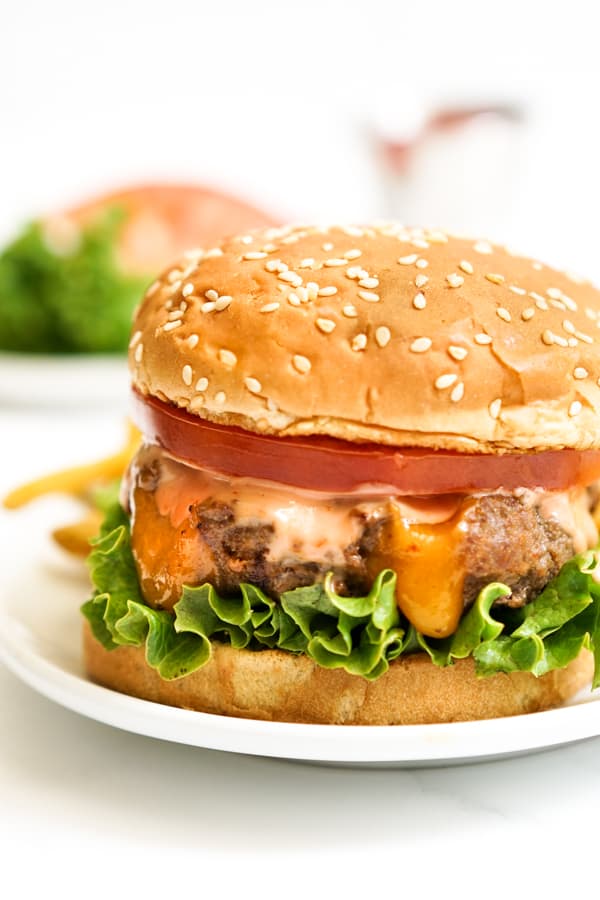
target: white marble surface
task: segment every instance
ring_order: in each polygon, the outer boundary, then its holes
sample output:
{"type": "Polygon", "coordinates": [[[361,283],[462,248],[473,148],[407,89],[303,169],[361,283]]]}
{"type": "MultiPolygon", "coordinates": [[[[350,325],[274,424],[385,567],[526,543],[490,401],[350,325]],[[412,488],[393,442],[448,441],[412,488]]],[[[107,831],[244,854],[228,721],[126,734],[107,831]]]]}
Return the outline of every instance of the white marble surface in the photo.
{"type": "MultiPolygon", "coordinates": [[[[137,896],[178,896],[183,890],[220,896],[324,896],[326,889],[341,897],[418,890],[428,898],[443,885],[445,896],[523,896],[530,890],[551,898],[584,883],[596,855],[596,809],[600,801],[600,738],[525,757],[440,769],[376,770],[323,767],[204,750],[129,734],[79,716],[41,697],[0,665],[0,855],[3,882],[18,884],[17,897],[41,896],[51,886],[50,896],[77,897],[84,883],[86,896],[123,896],[134,889],[137,896]]],[[[114,448],[122,430],[121,411],[66,410],[4,410],[0,410],[2,445],[1,492],[19,481],[58,465],[85,460],[114,448]]],[[[50,526],[59,508],[51,499],[21,513],[0,513],[1,554],[11,553],[11,532],[25,524],[50,526]]],[[[35,564],[24,555],[22,566],[35,564]]]]}

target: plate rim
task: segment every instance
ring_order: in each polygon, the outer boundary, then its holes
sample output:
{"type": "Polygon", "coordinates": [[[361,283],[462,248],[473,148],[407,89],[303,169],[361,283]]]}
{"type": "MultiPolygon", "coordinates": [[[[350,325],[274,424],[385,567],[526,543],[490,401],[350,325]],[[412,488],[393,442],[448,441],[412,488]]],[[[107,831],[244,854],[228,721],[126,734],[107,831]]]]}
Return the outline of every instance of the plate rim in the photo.
{"type": "Polygon", "coordinates": [[[441,724],[380,726],[285,723],[219,715],[177,708],[126,695],[101,686],[52,662],[23,639],[23,629],[34,639],[34,632],[9,613],[0,598],[0,660],[19,678],[43,696],[76,713],[125,731],[201,748],[300,761],[351,764],[385,763],[396,766],[447,765],[465,762],[482,762],[501,757],[544,750],[600,735],[600,695],[553,710],[503,718],[441,724]]]}

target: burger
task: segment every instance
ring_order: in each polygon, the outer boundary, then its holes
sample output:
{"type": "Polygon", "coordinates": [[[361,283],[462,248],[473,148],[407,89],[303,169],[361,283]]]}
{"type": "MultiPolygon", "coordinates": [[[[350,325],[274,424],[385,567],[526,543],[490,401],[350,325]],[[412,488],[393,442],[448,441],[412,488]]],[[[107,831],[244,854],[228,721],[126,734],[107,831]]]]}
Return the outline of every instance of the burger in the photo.
{"type": "Polygon", "coordinates": [[[600,675],[600,590],[595,513],[600,465],[600,292],[588,283],[486,242],[387,223],[370,227],[287,227],[242,234],[206,251],[189,253],[150,286],[135,316],[130,346],[134,418],[144,439],[123,480],[120,502],[110,511],[89,560],[95,591],[85,606],[85,659],[90,678],[107,687],[153,701],[217,714],[293,722],[382,725],[457,721],[520,714],[557,706],[600,675]]]}

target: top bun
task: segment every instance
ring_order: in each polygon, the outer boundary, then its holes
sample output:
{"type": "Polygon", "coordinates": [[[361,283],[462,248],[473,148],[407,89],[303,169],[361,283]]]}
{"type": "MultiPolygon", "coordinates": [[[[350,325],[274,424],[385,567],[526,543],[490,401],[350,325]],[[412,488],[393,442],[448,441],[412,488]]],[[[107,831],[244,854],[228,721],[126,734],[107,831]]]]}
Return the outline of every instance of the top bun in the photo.
{"type": "Polygon", "coordinates": [[[129,358],[133,381],[137,389],[213,421],[280,436],[323,434],[348,440],[493,453],[516,450],[600,447],[600,292],[590,284],[489,243],[452,236],[440,231],[389,224],[371,227],[300,227],[272,228],[228,239],[218,249],[191,251],[150,287],[135,317],[129,358]]]}

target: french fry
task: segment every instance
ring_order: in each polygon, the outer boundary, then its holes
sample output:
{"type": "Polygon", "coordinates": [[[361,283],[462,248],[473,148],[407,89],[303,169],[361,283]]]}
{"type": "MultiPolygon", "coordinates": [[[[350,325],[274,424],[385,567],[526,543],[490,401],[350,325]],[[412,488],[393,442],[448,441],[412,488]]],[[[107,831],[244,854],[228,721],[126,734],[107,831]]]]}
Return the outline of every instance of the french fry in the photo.
{"type": "Polygon", "coordinates": [[[89,554],[91,547],[90,542],[98,533],[102,520],[101,512],[92,509],[84,518],[77,522],[55,529],[52,533],[52,537],[57,544],[68,553],[77,556],[84,557],[89,554]]]}
{"type": "Polygon", "coordinates": [[[74,467],[50,474],[34,480],[13,490],[3,498],[3,506],[8,509],[17,509],[48,493],[65,493],[77,496],[84,495],[92,485],[98,482],[107,482],[121,477],[140,443],[140,434],[133,424],[128,423],[127,440],[122,449],[115,454],[90,464],[74,467]]]}

